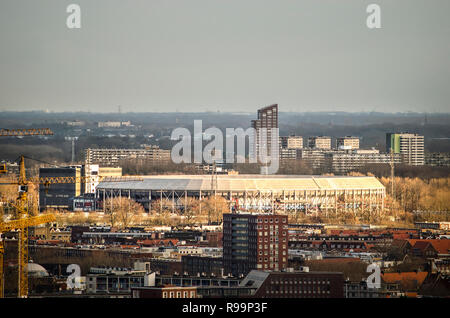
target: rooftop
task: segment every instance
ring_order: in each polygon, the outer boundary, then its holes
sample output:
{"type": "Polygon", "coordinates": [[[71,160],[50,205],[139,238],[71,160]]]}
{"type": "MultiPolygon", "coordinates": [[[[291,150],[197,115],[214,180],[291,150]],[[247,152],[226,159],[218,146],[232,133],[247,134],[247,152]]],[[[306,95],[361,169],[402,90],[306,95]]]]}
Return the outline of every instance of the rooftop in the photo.
{"type": "MultiPolygon", "coordinates": [[[[323,176],[301,175],[261,175],[254,174],[250,175],[217,175],[216,191],[272,191],[305,190],[343,190],[362,189],[381,190],[385,188],[377,178],[369,176],[323,176]]],[[[98,185],[97,189],[123,189],[146,190],[152,190],[211,191],[211,176],[207,175],[159,175],[155,176],[141,176],[142,181],[102,182],[98,185]]]]}

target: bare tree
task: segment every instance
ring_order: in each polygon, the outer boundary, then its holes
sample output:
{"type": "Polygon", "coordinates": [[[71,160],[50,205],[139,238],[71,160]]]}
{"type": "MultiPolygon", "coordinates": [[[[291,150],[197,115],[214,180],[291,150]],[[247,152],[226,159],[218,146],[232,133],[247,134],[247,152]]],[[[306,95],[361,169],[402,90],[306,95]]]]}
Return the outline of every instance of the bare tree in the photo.
{"type": "Polygon", "coordinates": [[[112,227],[116,227],[125,228],[134,223],[136,216],[139,214],[145,213],[144,212],[143,206],[131,199],[124,197],[119,197],[117,198],[107,199],[105,203],[106,213],[109,217],[110,222],[112,227]]]}

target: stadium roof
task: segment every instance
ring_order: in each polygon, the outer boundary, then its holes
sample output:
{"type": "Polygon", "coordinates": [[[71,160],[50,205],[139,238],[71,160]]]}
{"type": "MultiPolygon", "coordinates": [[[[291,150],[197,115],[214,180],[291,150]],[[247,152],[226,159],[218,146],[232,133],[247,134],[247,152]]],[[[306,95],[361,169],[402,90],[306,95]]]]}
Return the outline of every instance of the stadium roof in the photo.
{"type": "MultiPolygon", "coordinates": [[[[217,175],[216,191],[278,191],[301,190],[381,190],[386,189],[377,178],[368,176],[330,176],[276,175],[217,175]]],[[[157,175],[155,176],[142,176],[143,181],[101,182],[96,189],[123,189],[138,190],[197,191],[210,191],[212,189],[212,175],[157,175]]]]}

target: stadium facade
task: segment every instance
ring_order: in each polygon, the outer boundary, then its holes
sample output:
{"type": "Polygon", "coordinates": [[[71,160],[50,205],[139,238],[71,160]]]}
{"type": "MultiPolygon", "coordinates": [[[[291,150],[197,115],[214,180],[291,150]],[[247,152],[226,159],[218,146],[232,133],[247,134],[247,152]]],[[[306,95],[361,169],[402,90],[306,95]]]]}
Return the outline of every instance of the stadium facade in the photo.
{"type": "Polygon", "coordinates": [[[349,212],[356,215],[366,213],[378,215],[384,211],[384,202],[386,194],[385,188],[377,178],[369,176],[335,176],[269,175],[159,175],[155,176],[144,176],[142,181],[108,182],[101,182],[97,187],[97,197],[100,202],[117,197],[128,197],[142,204],[147,211],[168,209],[174,212],[186,209],[186,198],[194,198],[200,200],[200,210],[202,199],[213,196],[223,196],[228,202],[231,213],[236,210],[243,211],[288,213],[286,214],[303,212],[307,214],[349,212]]]}

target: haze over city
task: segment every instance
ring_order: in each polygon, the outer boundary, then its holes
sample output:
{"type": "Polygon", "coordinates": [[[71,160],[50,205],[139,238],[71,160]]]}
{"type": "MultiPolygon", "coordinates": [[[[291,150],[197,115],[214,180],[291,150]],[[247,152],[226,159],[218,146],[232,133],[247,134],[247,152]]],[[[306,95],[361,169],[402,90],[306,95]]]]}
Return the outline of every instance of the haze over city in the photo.
{"type": "MultiPolygon", "coordinates": [[[[36,298],[30,307],[33,312],[47,312],[59,300],[108,298],[122,307],[125,299],[147,298],[141,305],[145,313],[161,309],[166,316],[188,313],[243,313],[272,314],[311,306],[315,313],[328,309],[347,313],[353,308],[340,299],[385,299],[398,308],[394,298],[421,298],[405,307],[440,308],[423,302],[450,297],[450,25],[448,0],[244,0],[133,0],[1,0],[0,13],[0,300],[36,298]],[[166,305],[167,298],[178,300],[166,305]]],[[[102,316],[106,306],[95,306],[102,316]]],[[[383,314],[390,312],[383,303],[383,314]]]]}
{"type": "Polygon", "coordinates": [[[31,110],[115,112],[120,104],[123,112],[228,111],[252,112],[258,107],[276,102],[283,106],[283,111],[448,112],[450,93],[447,86],[450,80],[450,20],[448,16],[450,1],[436,0],[431,5],[425,1],[377,1],[381,8],[382,28],[373,30],[366,27],[368,1],[223,1],[133,1],[133,5],[117,0],[77,1],[81,9],[81,29],[67,29],[66,24],[66,8],[72,1],[42,1],[4,0],[0,5],[0,110],[31,110]]]}

